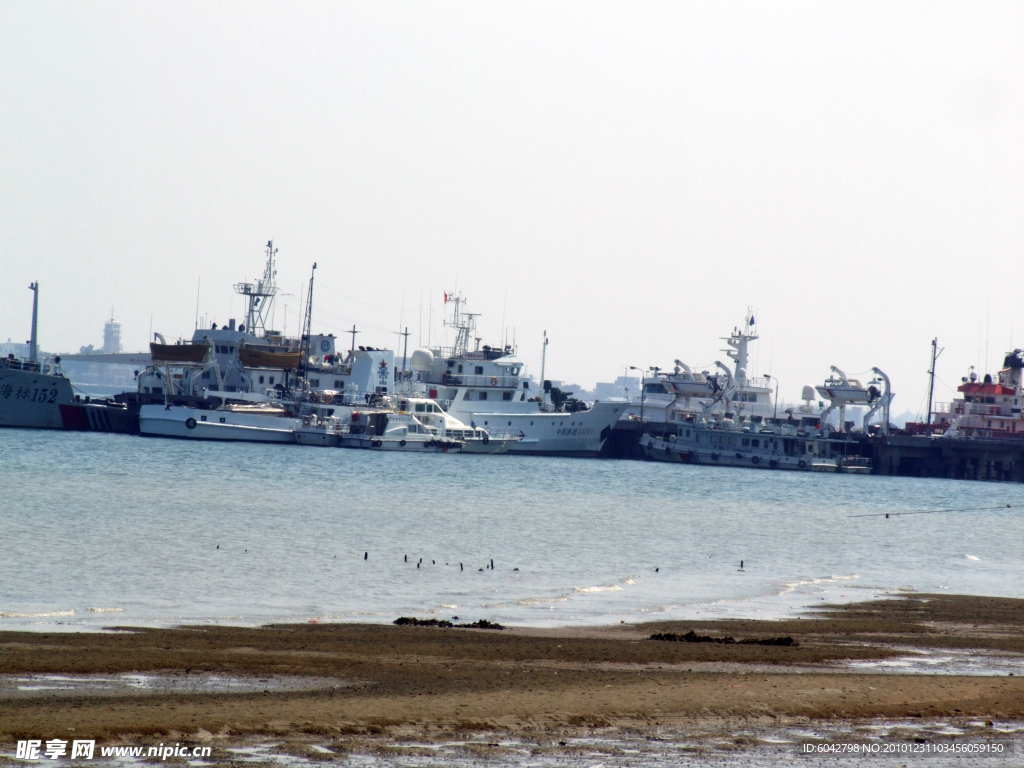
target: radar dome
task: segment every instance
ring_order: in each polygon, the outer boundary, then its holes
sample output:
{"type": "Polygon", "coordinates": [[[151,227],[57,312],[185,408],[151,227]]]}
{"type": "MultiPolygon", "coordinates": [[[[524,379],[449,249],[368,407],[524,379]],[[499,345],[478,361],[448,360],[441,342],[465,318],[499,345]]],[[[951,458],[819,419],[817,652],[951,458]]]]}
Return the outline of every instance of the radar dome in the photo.
{"type": "Polygon", "coordinates": [[[810,401],[816,399],[816,391],[814,387],[809,385],[805,385],[802,390],[801,400],[810,401]]]}
{"type": "Polygon", "coordinates": [[[424,372],[428,371],[432,368],[434,361],[434,355],[429,349],[417,349],[412,353],[411,362],[413,370],[417,372],[424,372]]]}

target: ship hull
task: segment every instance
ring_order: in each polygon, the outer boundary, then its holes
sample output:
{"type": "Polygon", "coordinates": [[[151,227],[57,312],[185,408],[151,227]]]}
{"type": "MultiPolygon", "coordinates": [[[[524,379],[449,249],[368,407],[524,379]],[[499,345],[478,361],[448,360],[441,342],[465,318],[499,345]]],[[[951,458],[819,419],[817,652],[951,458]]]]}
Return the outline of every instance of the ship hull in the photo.
{"type": "Polygon", "coordinates": [[[247,442],[296,443],[295,430],[301,426],[301,419],[270,415],[214,410],[203,410],[177,406],[145,405],[140,407],[139,418],[140,433],[145,436],[179,438],[183,439],[247,442]]]}
{"type": "Polygon", "coordinates": [[[400,451],[414,453],[457,453],[462,451],[462,443],[436,438],[421,440],[411,440],[407,438],[393,438],[367,435],[343,436],[341,442],[341,447],[349,448],[391,451],[400,451]]]}
{"type": "Polygon", "coordinates": [[[0,363],[0,427],[16,427],[50,429],[64,429],[60,405],[73,403],[74,397],[70,381],[64,377],[9,367],[6,363],[0,363]]]}
{"type": "Polygon", "coordinates": [[[582,412],[486,413],[472,413],[468,417],[456,413],[463,421],[475,423],[477,427],[492,431],[499,430],[521,436],[520,440],[510,444],[506,453],[520,455],[551,455],[573,457],[597,457],[611,433],[615,423],[621,416],[628,403],[596,403],[591,409],[582,412]]]}
{"type": "Polygon", "coordinates": [[[835,472],[837,468],[836,463],[811,458],[780,455],[763,456],[756,454],[723,450],[713,450],[692,445],[674,443],[647,435],[641,439],[640,446],[645,456],[650,460],[701,465],[773,470],[835,472]]]}

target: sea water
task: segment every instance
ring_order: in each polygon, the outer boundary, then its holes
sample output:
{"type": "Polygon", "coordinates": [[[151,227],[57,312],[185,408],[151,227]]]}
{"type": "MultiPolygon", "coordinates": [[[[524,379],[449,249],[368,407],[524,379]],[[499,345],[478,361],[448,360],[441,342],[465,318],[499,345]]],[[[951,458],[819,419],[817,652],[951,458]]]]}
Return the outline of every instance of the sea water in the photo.
{"type": "Polygon", "coordinates": [[[747,470],[631,461],[377,452],[300,446],[190,442],[101,434],[6,429],[0,440],[0,629],[82,629],[116,625],[227,624],[309,621],[389,621],[404,615],[544,626],[610,624],[672,618],[769,617],[798,613],[812,606],[908,591],[1020,596],[1024,582],[1024,485],[1014,484],[747,470]]]}

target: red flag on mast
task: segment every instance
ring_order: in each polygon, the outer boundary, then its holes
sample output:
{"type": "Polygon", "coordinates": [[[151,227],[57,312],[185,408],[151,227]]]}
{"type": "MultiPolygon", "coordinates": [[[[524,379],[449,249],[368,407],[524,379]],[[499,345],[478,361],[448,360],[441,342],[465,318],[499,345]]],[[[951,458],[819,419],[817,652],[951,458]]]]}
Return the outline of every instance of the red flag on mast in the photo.
{"type": "Polygon", "coordinates": [[[444,303],[447,303],[449,298],[447,293],[445,291],[444,296],[444,303]]]}

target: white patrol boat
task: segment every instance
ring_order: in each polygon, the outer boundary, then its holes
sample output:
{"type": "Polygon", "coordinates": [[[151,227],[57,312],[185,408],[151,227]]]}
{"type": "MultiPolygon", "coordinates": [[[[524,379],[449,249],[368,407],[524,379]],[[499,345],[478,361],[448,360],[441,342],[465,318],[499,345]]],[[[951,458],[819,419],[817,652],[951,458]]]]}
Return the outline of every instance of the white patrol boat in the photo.
{"type": "Polygon", "coordinates": [[[394,413],[366,414],[360,412],[352,414],[352,424],[348,433],[342,436],[340,443],[342,447],[391,451],[447,453],[462,452],[463,442],[452,438],[439,437],[435,430],[421,423],[416,417],[406,413],[394,413]]]}
{"type": "Polygon", "coordinates": [[[485,429],[470,427],[443,410],[440,405],[431,399],[402,395],[397,398],[397,411],[369,413],[360,411],[352,413],[350,422],[339,443],[344,447],[373,448],[388,450],[455,452],[478,454],[504,454],[521,438],[504,431],[491,432],[485,429]]]}
{"type": "Polygon", "coordinates": [[[29,355],[27,359],[18,359],[12,354],[0,359],[0,427],[19,427],[57,429],[64,428],[61,406],[73,405],[74,395],[70,381],[62,374],[59,367],[60,357],[40,362],[37,338],[38,284],[34,282],[29,287],[34,292],[31,337],[29,344],[29,355]]]}
{"type": "MultiPolygon", "coordinates": [[[[548,386],[537,392],[529,390],[529,381],[521,376],[523,367],[509,345],[503,349],[480,345],[480,339],[475,337],[477,315],[463,312],[461,306],[465,300],[459,296],[447,296],[447,302],[453,304],[453,319],[446,323],[458,331],[455,345],[449,348],[437,347],[413,351],[410,371],[404,372],[397,385],[400,394],[421,396],[436,401],[446,413],[469,425],[471,429],[499,430],[519,436],[519,440],[509,445],[508,454],[524,454],[596,457],[629,404],[621,402],[600,402],[589,404],[567,398],[548,386]]],[[[546,360],[547,337],[545,333],[543,354],[546,360]]],[[[543,383],[544,366],[542,362],[541,379],[543,383]]]]}

